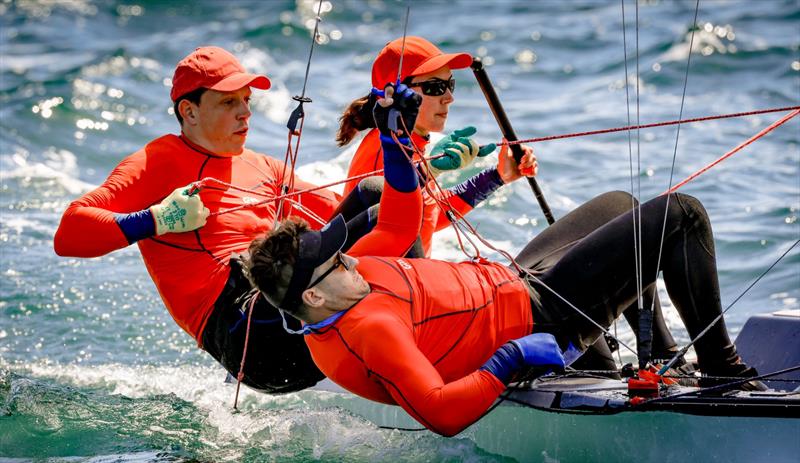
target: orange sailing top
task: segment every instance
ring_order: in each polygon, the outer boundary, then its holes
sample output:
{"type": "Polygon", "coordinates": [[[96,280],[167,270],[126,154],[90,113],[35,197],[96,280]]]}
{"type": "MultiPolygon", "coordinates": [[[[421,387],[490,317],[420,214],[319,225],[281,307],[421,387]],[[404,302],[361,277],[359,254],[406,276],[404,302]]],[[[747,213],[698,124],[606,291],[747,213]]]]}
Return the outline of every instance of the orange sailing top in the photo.
{"type": "MultiPolygon", "coordinates": [[[[231,190],[212,184],[200,191],[200,197],[211,213],[277,196],[284,163],[245,148],[239,155],[225,156],[213,154],[191,143],[182,136],[166,135],[153,141],[121,162],[101,186],[71,203],[64,214],[54,239],[55,252],[62,256],[96,257],[130,245],[115,219],[115,214],[136,212],[158,203],[175,189],[207,177],[211,177],[249,190],[253,193],[231,190]]],[[[231,254],[245,251],[252,240],[271,229],[276,215],[276,203],[269,203],[209,217],[205,226],[192,232],[169,233],[140,240],[138,244],[146,266],[165,304],[178,325],[200,342],[205,323],[227,280],[230,268],[228,264],[231,254]]],[[[319,190],[292,198],[324,219],[329,219],[340,199],[331,191],[319,190]]],[[[306,218],[314,228],[321,226],[301,210],[286,204],[283,209],[288,213],[306,218]]],[[[310,188],[311,184],[295,179],[295,190],[310,188]]]]}
{"type": "MultiPolygon", "coordinates": [[[[348,173],[349,178],[384,168],[382,150],[379,137],[380,133],[377,129],[372,129],[362,140],[351,162],[348,173]]],[[[423,224],[419,234],[426,257],[430,256],[432,235],[436,231],[443,229],[450,224],[445,214],[434,199],[427,194],[423,192],[423,224]]],[[[436,195],[439,199],[449,203],[451,207],[458,211],[463,215],[471,210],[472,206],[457,195],[448,190],[444,190],[444,195],[436,195]]],[[[419,150],[424,151],[429,141],[416,133],[412,133],[412,141],[419,150]]],[[[358,185],[359,180],[350,180],[345,185],[344,194],[345,196],[358,185]]],[[[414,157],[419,160],[418,155],[414,157]]]]}
{"type": "MultiPolygon", "coordinates": [[[[513,271],[499,264],[487,262],[452,263],[428,259],[360,257],[357,269],[371,286],[372,292],[332,324],[305,337],[313,358],[323,373],[344,388],[363,397],[380,402],[399,405],[428,429],[447,436],[457,434],[481,416],[505,388],[504,384],[489,372],[479,369],[504,342],[531,334],[533,324],[528,288],[513,271]]],[[[368,241],[361,250],[370,251],[368,241]]],[[[371,240],[368,234],[362,240],[371,240]]]]}

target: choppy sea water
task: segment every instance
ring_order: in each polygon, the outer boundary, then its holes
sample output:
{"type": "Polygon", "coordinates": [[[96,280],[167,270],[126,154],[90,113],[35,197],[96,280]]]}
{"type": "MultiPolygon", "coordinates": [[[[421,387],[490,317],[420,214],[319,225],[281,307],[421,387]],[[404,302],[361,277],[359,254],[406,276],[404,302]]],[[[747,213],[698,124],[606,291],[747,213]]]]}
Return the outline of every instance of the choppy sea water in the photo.
{"type": "MultiPolygon", "coordinates": [[[[67,203],[100,183],[122,158],[157,136],[178,130],[169,103],[169,82],[175,63],[198,45],[215,44],[233,50],[250,70],[268,74],[274,85],[268,92],[255,92],[248,147],[279,157],[285,151],[286,121],[302,85],[316,5],[306,1],[235,1],[223,2],[0,0],[0,403],[0,459],[64,461],[462,461],[505,460],[504,456],[485,451],[466,434],[456,438],[379,429],[376,424],[336,407],[322,405],[313,391],[272,398],[245,390],[240,413],[232,413],[233,387],[223,384],[224,373],[168,316],[134,246],[90,260],[59,258],[52,252],[52,237],[67,203]]],[[[621,4],[611,1],[463,1],[411,2],[410,34],[426,36],[447,51],[465,51],[482,57],[520,139],[627,125],[621,4]]],[[[683,118],[800,105],[800,1],[701,1],[694,47],[689,48],[695,2],[648,0],[639,2],[639,110],[642,124],[678,118],[687,59],[692,51],[683,118]]],[[[702,200],[711,216],[716,238],[723,303],[728,304],[800,236],[800,118],[793,119],[683,188],[702,200]]],[[[349,154],[333,144],[336,121],[345,104],[368,91],[370,61],[385,42],[402,35],[406,2],[334,0],[320,27],[322,34],[313,57],[307,92],[310,97],[300,157],[302,175],[315,182],[343,177],[349,154]]],[[[630,188],[628,136],[623,133],[537,143],[542,188],[557,218],[602,191],[630,188]]],[[[675,180],[683,178],[780,118],[779,113],[681,126],[676,150],[676,127],[641,131],[640,195],[646,199],[666,190],[674,150],[677,154],[675,180]]],[[[526,184],[518,183],[501,191],[470,216],[486,238],[516,252],[546,225],[526,184]]],[[[800,254],[796,249],[733,307],[725,320],[734,335],[750,315],[800,307],[800,254]]],[[[470,71],[456,71],[458,86],[447,129],[476,125],[480,142],[497,141],[501,136],[470,71]]],[[[625,2],[630,91],[637,85],[634,4],[625,2]]],[[[437,237],[436,257],[460,258],[452,233],[437,237]]],[[[529,461],[559,461],[558,451],[531,454],[529,461]]],[[[668,321],[681,341],[687,338],[672,310],[668,321]]],[[[446,180],[454,182],[489,164],[489,160],[446,180]]],[[[620,326],[624,340],[632,334],[620,326]]]]}

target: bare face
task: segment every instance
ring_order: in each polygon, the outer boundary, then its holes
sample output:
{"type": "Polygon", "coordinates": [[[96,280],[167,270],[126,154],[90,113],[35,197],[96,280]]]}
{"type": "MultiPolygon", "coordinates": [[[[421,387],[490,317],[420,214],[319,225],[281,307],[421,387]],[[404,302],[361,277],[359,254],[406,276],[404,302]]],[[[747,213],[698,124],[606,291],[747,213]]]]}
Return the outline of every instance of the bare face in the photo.
{"type": "Polygon", "coordinates": [[[327,261],[316,268],[310,281],[315,281],[333,267],[337,267],[329,273],[318,283],[304,292],[302,297],[305,304],[309,309],[307,321],[315,322],[323,320],[334,313],[350,307],[368,295],[371,291],[370,286],[357,270],[358,259],[341,253],[342,264],[338,261],[339,257],[335,255],[327,261]]]}
{"type": "Polygon", "coordinates": [[[249,119],[252,113],[249,108],[251,89],[247,86],[235,91],[225,92],[210,90],[206,91],[201,97],[199,106],[186,100],[182,101],[179,109],[184,119],[183,132],[191,141],[198,144],[213,153],[223,155],[235,155],[242,152],[247,135],[249,119]]]}
{"type": "MultiPolygon", "coordinates": [[[[421,135],[426,136],[431,132],[443,132],[449,110],[449,106],[454,100],[453,94],[448,88],[443,95],[437,96],[424,95],[419,87],[413,87],[411,88],[422,96],[422,100],[414,130],[421,135]]],[[[433,72],[413,77],[412,84],[435,78],[443,80],[448,80],[452,77],[452,73],[449,67],[445,66],[433,72]]]]}

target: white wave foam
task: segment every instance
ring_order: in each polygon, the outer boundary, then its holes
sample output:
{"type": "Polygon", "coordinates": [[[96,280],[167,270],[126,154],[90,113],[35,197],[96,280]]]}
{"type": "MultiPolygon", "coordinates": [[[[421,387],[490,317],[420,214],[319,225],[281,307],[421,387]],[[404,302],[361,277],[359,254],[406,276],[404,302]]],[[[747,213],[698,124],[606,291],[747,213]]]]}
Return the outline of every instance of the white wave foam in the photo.
{"type": "Polygon", "coordinates": [[[52,227],[40,222],[30,220],[22,216],[10,217],[6,216],[0,224],[0,236],[7,236],[11,233],[18,235],[22,235],[24,231],[32,231],[38,233],[49,235],[53,234],[56,230],[52,227]]]}
{"type": "Polygon", "coordinates": [[[51,179],[56,181],[57,185],[63,188],[72,195],[77,195],[87,192],[97,186],[82,181],[77,178],[79,170],[76,156],[72,152],[62,149],[50,149],[44,153],[45,162],[29,162],[25,156],[16,153],[10,157],[12,168],[0,170],[0,182],[6,182],[13,179],[51,179]]]}
{"type": "Polygon", "coordinates": [[[691,32],[686,33],[684,41],[673,45],[665,52],[655,60],[656,62],[685,61],[688,59],[689,53],[693,53],[707,55],[714,52],[721,53],[726,53],[728,49],[721,39],[714,33],[702,29],[695,32],[695,36],[690,50],[691,32]]]}
{"type": "MultiPolygon", "coordinates": [[[[265,459],[283,459],[309,452],[316,458],[345,458],[354,452],[363,456],[366,461],[378,458],[388,449],[412,449],[418,442],[417,436],[382,432],[372,423],[325,401],[332,393],[323,391],[304,391],[300,393],[277,396],[270,396],[242,388],[238,412],[232,409],[235,386],[222,384],[225,373],[220,367],[188,365],[176,366],[135,366],[114,364],[89,366],[53,364],[45,361],[30,365],[25,368],[32,376],[49,378],[78,387],[110,389],[111,393],[133,398],[144,398],[160,395],[172,395],[191,403],[201,411],[204,429],[197,438],[203,443],[203,459],[239,461],[245,452],[262,453],[265,459]]],[[[181,434],[184,430],[168,429],[153,421],[144,432],[168,436],[173,433],[181,434]]],[[[450,446],[448,441],[435,439],[428,446],[450,446]]],[[[0,368],[5,363],[0,359],[0,368]]]]}

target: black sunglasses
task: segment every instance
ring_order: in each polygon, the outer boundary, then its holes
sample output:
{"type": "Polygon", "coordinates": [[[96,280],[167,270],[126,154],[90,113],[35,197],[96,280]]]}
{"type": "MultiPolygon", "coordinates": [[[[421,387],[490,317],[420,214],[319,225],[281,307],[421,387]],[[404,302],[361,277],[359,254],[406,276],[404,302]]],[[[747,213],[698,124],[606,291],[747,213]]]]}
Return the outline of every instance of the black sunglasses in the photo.
{"type": "Polygon", "coordinates": [[[440,96],[445,94],[447,89],[450,89],[451,93],[454,92],[456,81],[452,76],[450,79],[446,80],[434,78],[424,81],[412,83],[408,84],[408,87],[420,87],[422,91],[423,95],[432,96],[440,96]]]}
{"type": "Polygon", "coordinates": [[[348,271],[351,269],[349,264],[344,260],[342,251],[338,251],[335,255],[335,260],[332,266],[310,284],[306,289],[309,289],[320,283],[322,281],[330,274],[339,267],[342,266],[348,271]]]}

